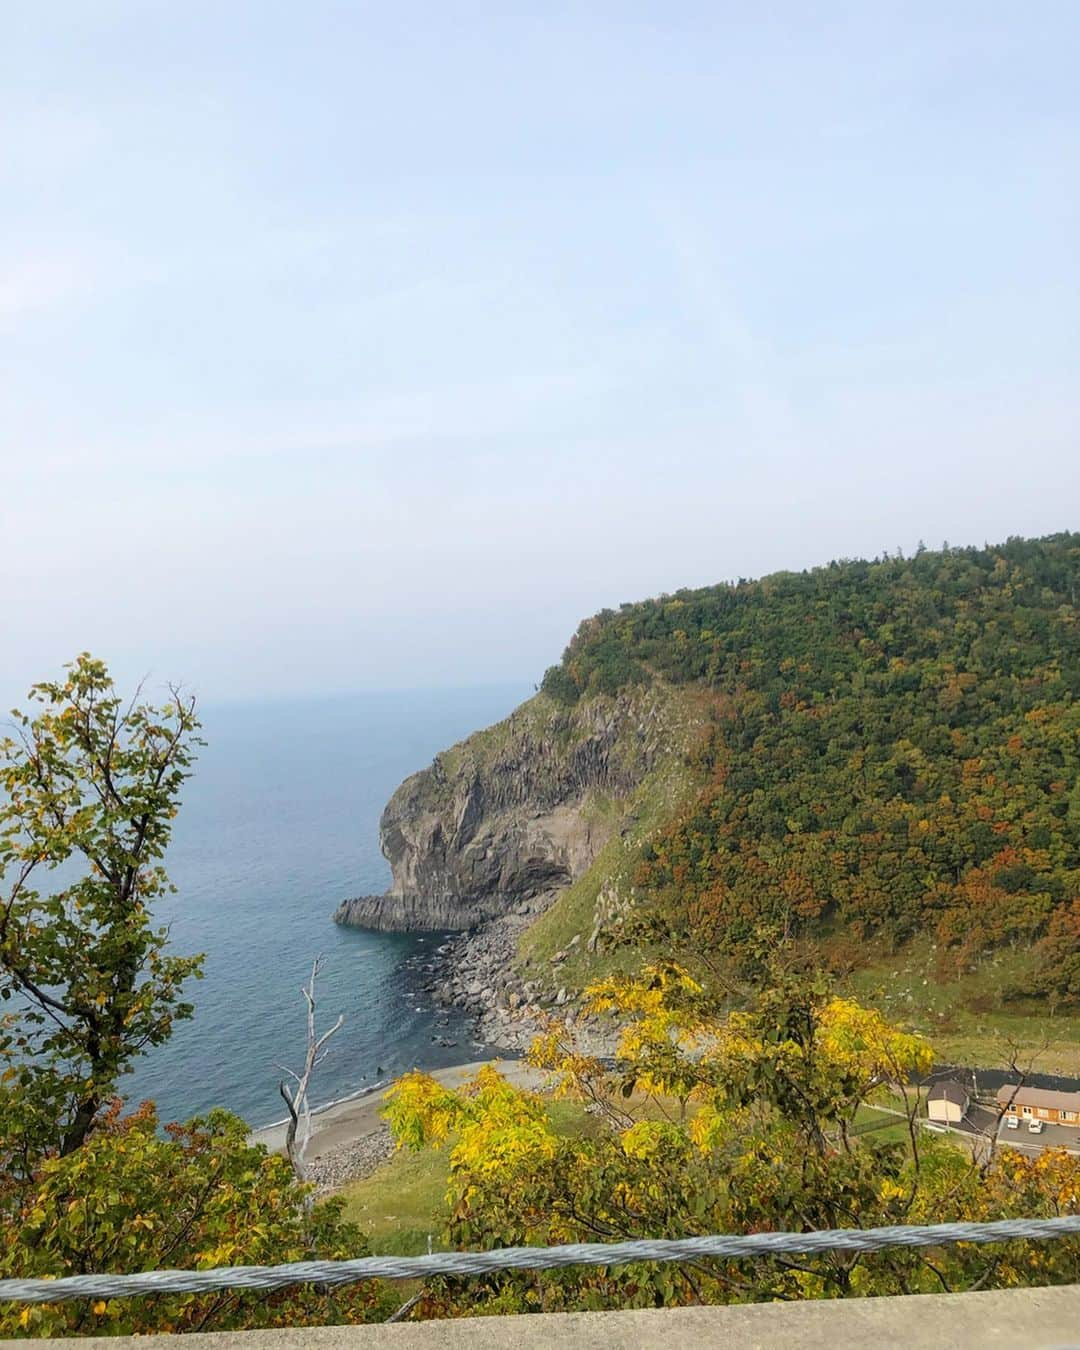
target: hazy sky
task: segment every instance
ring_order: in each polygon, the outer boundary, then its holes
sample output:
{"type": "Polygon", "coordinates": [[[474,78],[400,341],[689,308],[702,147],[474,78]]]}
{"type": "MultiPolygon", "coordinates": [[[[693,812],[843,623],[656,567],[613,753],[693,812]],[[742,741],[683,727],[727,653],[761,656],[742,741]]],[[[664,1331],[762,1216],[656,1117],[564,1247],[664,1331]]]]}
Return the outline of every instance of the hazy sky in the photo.
{"type": "Polygon", "coordinates": [[[0,528],[4,567],[0,693],[9,698],[84,647],[108,659],[119,675],[182,676],[209,700],[372,687],[455,685],[539,677],[585,614],[663,590],[925,542],[977,542],[1080,526],[1080,4],[1064,3],[601,3],[471,4],[303,0],[8,0],[0,55],[0,528]]]}

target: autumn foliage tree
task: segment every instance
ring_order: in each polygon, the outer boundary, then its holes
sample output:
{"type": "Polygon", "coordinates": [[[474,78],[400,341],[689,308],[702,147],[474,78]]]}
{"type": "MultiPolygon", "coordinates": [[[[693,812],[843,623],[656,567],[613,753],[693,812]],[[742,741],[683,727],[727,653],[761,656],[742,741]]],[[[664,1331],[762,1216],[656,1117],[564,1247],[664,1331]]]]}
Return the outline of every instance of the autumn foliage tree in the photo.
{"type": "MultiPolygon", "coordinates": [[[[136,1113],[123,1117],[115,1105],[102,1115],[95,1130],[78,1150],[44,1160],[29,1185],[0,1179],[0,1210],[8,1237],[0,1251],[0,1277],[51,1278],[89,1270],[122,1272],[351,1258],[367,1254],[366,1242],[357,1228],[341,1221],[341,1202],[326,1203],[309,1212],[305,1200],[308,1188],[297,1182],[288,1161],[249,1144],[246,1124],[221,1110],[160,1132],[152,1106],[146,1104],[136,1113]]],[[[136,1334],[365,1321],[386,1306],[390,1297],[370,1284],[335,1289],[300,1286],[275,1292],[234,1290],[20,1306],[0,1304],[0,1335],[136,1334]]]]}
{"type": "Polygon", "coordinates": [[[924,933],[950,949],[950,970],[962,970],[993,947],[1037,948],[1033,987],[1066,1002],[1080,997],[1074,980],[1057,963],[1080,882],[1080,534],[1062,534],[1039,540],[1011,540],[996,548],[922,551],[914,557],[835,562],[820,568],[670,595],[604,612],[583,624],[543,687],[563,703],[655,679],[700,688],[713,704],[713,724],[693,765],[701,790],[645,847],[634,879],[637,919],[652,908],[668,926],[691,926],[722,955],[738,965],[750,933],[761,920],[813,937],[836,930],[894,948],[924,933]]]}
{"type": "MultiPolygon", "coordinates": [[[[446,1236],[454,1246],[477,1247],[845,1227],[1074,1212],[1080,1207],[1080,1160],[1048,1152],[1037,1165],[1012,1153],[979,1164],[952,1145],[920,1134],[915,1123],[919,1100],[909,1080],[928,1071],[933,1056],[925,1040],[890,1025],[879,1014],[833,994],[824,980],[774,962],[770,982],[747,1008],[729,1012],[727,995],[670,963],[653,964],[635,979],[609,978],[589,990],[591,1012],[615,1011],[624,1021],[617,1060],[606,1064],[579,1052],[565,1026],[555,1022],[531,1050],[532,1063],[550,1072],[554,1090],[586,1107],[596,1127],[568,1135],[554,1127],[542,1096],[512,1088],[491,1066],[455,1093],[422,1074],[407,1075],[388,1094],[387,1117],[402,1147],[451,1147],[446,1236]],[[890,1105],[905,1126],[903,1141],[881,1142],[864,1121],[868,1100],[891,1087],[890,1105]]],[[[1080,1272],[1078,1244],[1062,1243],[1051,1255],[1019,1242],[1002,1248],[792,1256],[501,1274],[433,1285],[423,1306],[428,1316],[473,1310],[532,1311],[914,1292],[1075,1279],[1080,1272]]]]}

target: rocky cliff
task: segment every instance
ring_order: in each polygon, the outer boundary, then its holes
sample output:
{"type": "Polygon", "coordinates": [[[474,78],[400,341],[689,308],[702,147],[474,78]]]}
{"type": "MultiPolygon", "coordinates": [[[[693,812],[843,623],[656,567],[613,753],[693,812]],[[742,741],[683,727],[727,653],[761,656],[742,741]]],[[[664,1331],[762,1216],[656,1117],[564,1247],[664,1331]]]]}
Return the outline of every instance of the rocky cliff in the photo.
{"type": "Polygon", "coordinates": [[[621,822],[620,804],[664,758],[683,752],[687,719],[675,692],[660,684],[582,700],[569,709],[540,693],[503,721],[437,756],[431,766],[407,779],[394,793],[380,820],[380,844],[393,872],[388,894],[347,900],[333,916],[340,923],[387,931],[466,928],[497,915],[529,897],[570,883],[587,868],[621,822]]]}

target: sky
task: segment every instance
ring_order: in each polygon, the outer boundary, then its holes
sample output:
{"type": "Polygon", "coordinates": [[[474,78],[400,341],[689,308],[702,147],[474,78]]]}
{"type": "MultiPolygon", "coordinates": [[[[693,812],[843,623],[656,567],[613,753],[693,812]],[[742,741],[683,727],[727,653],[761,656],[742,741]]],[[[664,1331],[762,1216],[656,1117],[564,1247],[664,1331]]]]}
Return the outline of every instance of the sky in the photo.
{"type": "Polygon", "coordinates": [[[0,58],[0,535],[4,554],[0,694],[8,702],[84,648],[107,660],[118,678],[180,679],[212,701],[538,680],[586,614],[647,595],[847,557],[1080,528],[1080,5],[1065,3],[633,3],[519,4],[240,0],[10,0],[0,58]]]}

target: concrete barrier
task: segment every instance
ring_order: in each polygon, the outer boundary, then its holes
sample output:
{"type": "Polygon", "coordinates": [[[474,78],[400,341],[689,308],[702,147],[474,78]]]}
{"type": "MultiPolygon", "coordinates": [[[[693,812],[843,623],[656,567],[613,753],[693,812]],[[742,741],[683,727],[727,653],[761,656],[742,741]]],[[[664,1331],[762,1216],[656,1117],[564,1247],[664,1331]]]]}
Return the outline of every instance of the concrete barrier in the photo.
{"type": "MultiPolygon", "coordinates": [[[[1055,1287],[949,1295],[933,1295],[659,1310],[479,1318],[381,1326],[337,1327],[153,1337],[153,1350],[579,1350],[583,1347],[598,1350],[760,1350],[864,1350],[902,1346],[904,1350],[984,1350],[1020,1346],[1025,1350],[1080,1350],[1080,1286],[1055,1287]]],[[[148,1350],[148,1338],[90,1338],[31,1341],[33,1345],[77,1350],[148,1350]]],[[[3,1341],[0,1347],[26,1346],[27,1342],[3,1341]]]]}

